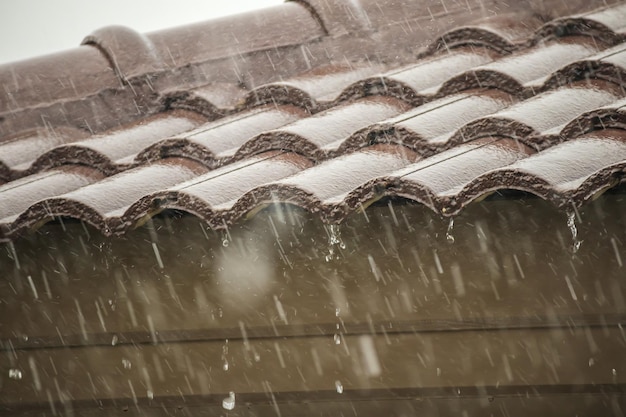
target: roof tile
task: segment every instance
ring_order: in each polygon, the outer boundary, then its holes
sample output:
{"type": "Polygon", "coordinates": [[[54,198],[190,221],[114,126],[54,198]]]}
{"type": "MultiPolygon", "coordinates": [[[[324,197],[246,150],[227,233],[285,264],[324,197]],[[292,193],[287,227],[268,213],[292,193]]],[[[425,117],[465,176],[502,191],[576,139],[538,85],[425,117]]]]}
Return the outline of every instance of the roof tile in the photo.
{"type": "MultiPolygon", "coordinates": [[[[116,65],[105,70],[100,55],[75,51],[70,54],[87,74],[49,72],[76,78],[77,91],[60,90],[63,103],[45,95],[39,101],[1,70],[0,74],[13,86],[1,129],[8,134],[0,143],[0,216],[0,239],[10,239],[55,216],[72,216],[98,227],[104,234],[122,234],[164,209],[182,209],[205,219],[213,228],[222,228],[272,202],[294,203],[320,215],[327,222],[337,222],[386,195],[418,201],[446,216],[455,215],[468,204],[498,190],[516,189],[534,193],[558,205],[578,205],[622,180],[624,174],[626,117],[624,97],[625,41],[621,5],[541,24],[537,18],[511,20],[531,15],[527,10],[470,23],[482,13],[467,12],[455,30],[441,21],[429,47],[415,40],[430,30],[423,11],[404,1],[384,14],[379,2],[365,2],[362,9],[345,8],[332,11],[346,20],[335,22],[328,20],[335,3],[311,1],[288,4],[265,12],[143,35],[116,29],[97,33],[92,40],[116,65]],[[399,60],[388,60],[380,48],[401,30],[410,33],[403,42],[414,42],[409,55],[406,43],[397,48],[399,60]],[[131,56],[123,51],[138,42],[154,48],[155,57],[131,56]],[[228,26],[219,36],[223,43],[213,44],[206,36],[228,26]],[[78,63],[89,54],[99,56],[83,67],[78,63]],[[267,28],[259,38],[246,27],[267,28]],[[228,37],[241,32],[240,47],[228,37]],[[284,29],[278,22],[290,20],[284,29]]],[[[37,66],[44,69],[61,59],[53,57],[8,67],[25,69],[26,83],[37,66]]],[[[466,6],[453,5],[455,11],[465,13],[466,6]]]]}

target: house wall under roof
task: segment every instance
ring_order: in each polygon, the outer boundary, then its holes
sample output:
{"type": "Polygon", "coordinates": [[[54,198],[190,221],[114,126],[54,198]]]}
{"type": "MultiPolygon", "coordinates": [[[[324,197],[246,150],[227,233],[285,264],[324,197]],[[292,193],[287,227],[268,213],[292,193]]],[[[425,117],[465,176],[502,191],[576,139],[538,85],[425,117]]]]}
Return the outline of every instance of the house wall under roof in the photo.
{"type": "Polygon", "coordinates": [[[72,409],[76,415],[111,415],[128,411],[140,415],[209,415],[220,412],[223,400],[235,392],[236,406],[228,415],[274,415],[343,413],[402,415],[424,412],[442,415],[526,415],[530,412],[564,416],[582,410],[618,415],[622,412],[626,349],[624,322],[626,287],[623,278],[625,230],[622,193],[609,193],[575,213],[573,221],[545,201],[528,196],[489,199],[467,209],[451,223],[422,206],[402,200],[387,200],[354,215],[338,227],[324,226],[317,217],[290,205],[273,205],[224,232],[211,231],[195,217],[172,212],[156,218],[125,237],[104,237],[88,225],[67,219],[50,224],[33,235],[4,246],[1,253],[0,312],[2,319],[2,406],[6,413],[42,413],[72,409]],[[10,370],[20,371],[20,377],[8,377],[10,370]]]}

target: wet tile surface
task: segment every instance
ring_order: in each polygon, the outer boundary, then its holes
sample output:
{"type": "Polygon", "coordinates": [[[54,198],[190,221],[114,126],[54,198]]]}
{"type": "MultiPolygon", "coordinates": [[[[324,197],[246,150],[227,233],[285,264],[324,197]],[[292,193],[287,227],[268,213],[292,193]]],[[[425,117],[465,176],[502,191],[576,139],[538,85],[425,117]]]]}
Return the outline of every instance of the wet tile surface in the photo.
{"type": "MultiPolygon", "coordinates": [[[[454,215],[481,196],[499,190],[514,189],[534,193],[560,206],[577,206],[621,181],[623,151],[625,50],[623,18],[626,8],[622,4],[543,23],[529,16],[522,24],[515,13],[483,18],[472,24],[451,28],[437,37],[410,62],[395,65],[391,62],[314,63],[310,41],[340,28],[307,26],[300,36],[272,44],[276,50],[301,44],[299,53],[307,59],[309,68],[285,78],[255,85],[218,80],[205,83],[172,84],[159,96],[160,111],[93,135],[90,126],[49,122],[45,127],[9,133],[0,143],[0,240],[14,239],[26,230],[58,216],[76,218],[97,226],[106,234],[120,234],[162,210],[175,209],[194,213],[219,229],[269,203],[289,202],[321,215],[327,222],[338,222],[380,198],[399,196],[423,203],[442,215],[454,215]]],[[[156,71],[164,65],[181,66],[183,51],[172,52],[170,63],[145,56],[119,58],[122,81],[127,83],[141,71],[156,71]]],[[[150,39],[156,50],[193,38],[193,29],[156,32],[150,39]]],[[[263,25],[280,16],[305,16],[297,4],[271,12],[255,24],[263,25]]],[[[228,52],[220,49],[187,52],[198,62],[216,62],[228,52]]],[[[102,48],[112,48],[113,31],[95,33],[87,42],[100,42],[102,48]]],[[[263,40],[246,40],[241,55],[260,50],[263,40]]],[[[9,107],[15,115],[27,110],[14,95],[9,107]]],[[[115,36],[130,44],[139,40],[130,31],[115,36]]],[[[95,87],[86,85],[75,94],[93,94],[95,87]]],[[[372,9],[371,24],[382,18],[372,9]]],[[[162,88],[164,82],[155,79],[153,89],[162,88]]],[[[315,5],[328,13],[327,5],[315,5]]]]}

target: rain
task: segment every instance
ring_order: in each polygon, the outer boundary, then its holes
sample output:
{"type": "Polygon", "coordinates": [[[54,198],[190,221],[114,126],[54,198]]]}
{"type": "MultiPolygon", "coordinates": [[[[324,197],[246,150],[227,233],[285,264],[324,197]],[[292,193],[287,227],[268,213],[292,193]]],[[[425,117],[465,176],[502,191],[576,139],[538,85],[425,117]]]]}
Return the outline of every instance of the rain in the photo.
{"type": "MultiPolygon", "coordinates": [[[[123,32],[105,42],[132,40],[150,72],[130,66],[132,56],[110,55],[110,74],[120,85],[94,93],[104,104],[83,96],[87,116],[80,129],[110,132],[103,109],[125,122],[146,126],[121,110],[193,120],[186,130],[148,139],[133,155],[113,158],[93,145],[72,151],[108,159],[96,169],[70,159],[57,166],[40,156],[41,169],[23,162],[0,191],[69,172],[91,183],[25,205],[0,224],[0,301],[0,415],[23,415],[250,416],[413,416],[624,415],[626,411],[626,285],[623,262],[626,242],[625,187],[621,183],[622,161],[587,174],[578,154],[557,154],[584,135],[605,130],[610,117],[587,113],[587,126],[571,124],[539,125],[558,116],[555,108],[523,124],[510,115],[536,96],[571,85],[547,74],[498,87],[487,84],[495,61],[561,42],[586,54],[624,37],[575,34],[584,24],[525,22],[524,41],[496,38],[496,32],[474,27],[485,39],[462,43],[470,28],[455,34],[443,31],[468,23],[467,13],[514,25],[488,1],[431,1],[416,15],[415,4],[379,0],[334,0],[327,2],[288,2],[271,10],[199,27],[141,35],[123,32]],[[454,103],[488,95],[493,112],[473,117],[450,132],[455,117],[425,126],[417,122],[454,103]],[[353,106],[380,106],[393,115],[346,133],[343,139],[326,143],[324,137],[349,128],[326,115],[353,106]],[[422,65],[436,65],[458,53],[482,61],[429,86],[423,72],[411,77],[407,72],[422,65]],[[234,147],[234,132],[205,148],[207,131],[254,118],[270,127],[234,147]],[[336,92],[314,93],[364,66],[371,66],[336,92]],[[330,165],[340,160],[374,173],[364,180],[330,165]],[[328,22],[323,12],[334,3],[345,22],[328,22]],[[190,82],[185,91],[161,76],[165,71],[190,82]],[[134,177],[132,187],[118,190],[110,183],[134,177]],[[292,112],[283,125],[270,126],[266,119],[285,117],[281,112],[292,112]],[[290,30],[291,35],[269,37],[273,29],[290,30]],[[555,159],[532,164],[527,161],[544,155],[555,159]],[[437,103],[422,113],[412,113],[430,101],[437,103]],[[261,179],[253,168],[269,166],[261,179]],[[435,32],[448,34],[432,44],[435,32]],[[87,193],[101,186],[108,194],[87,193]],[[410,45],[397,37],[415,37],[410,45]],[[472,88],[454,90],[463,81],[472,88]],[[610,186],[592,188],[601,179],[610,186]],[[199,62],[187,59],[194,50],[199,62]]],[[[58,82],[82,97],[81,85],[60,78],[58,82]]],[[[575,89],[603,92],[586,78],[575,89]]],[[[49,111],[69,111],[78,105],[70,101],[49,111]]],[[[14,87],[30,81],[13,72],[14,87]]],[[[108,53],[108,42],[91,53],[108,53]]]]}

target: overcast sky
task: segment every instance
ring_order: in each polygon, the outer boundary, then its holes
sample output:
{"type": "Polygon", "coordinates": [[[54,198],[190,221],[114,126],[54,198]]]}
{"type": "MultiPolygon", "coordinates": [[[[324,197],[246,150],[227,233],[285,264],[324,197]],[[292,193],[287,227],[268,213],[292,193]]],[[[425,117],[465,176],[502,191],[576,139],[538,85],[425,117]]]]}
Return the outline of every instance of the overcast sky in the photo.
{"type": "Polygon", "coordinates": [[[116,24],[127,26],[140,32],[146,32],[270,6],[282,3],[285,0],[95,0],[0,0],[0,63],[10,62],[78,46],[84,37],[96,29],[105,26],[116,24]]]}

